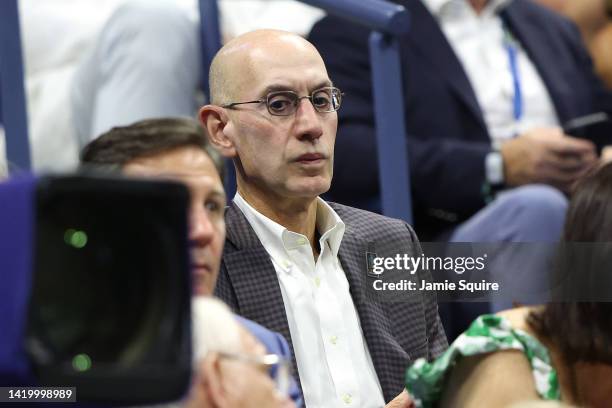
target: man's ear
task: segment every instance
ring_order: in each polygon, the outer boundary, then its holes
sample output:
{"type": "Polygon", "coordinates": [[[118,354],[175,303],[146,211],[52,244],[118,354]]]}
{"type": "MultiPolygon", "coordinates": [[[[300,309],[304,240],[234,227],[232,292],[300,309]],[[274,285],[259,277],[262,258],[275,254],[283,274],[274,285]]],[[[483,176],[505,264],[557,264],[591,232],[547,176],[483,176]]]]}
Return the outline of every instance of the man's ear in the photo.
{"type": "Polygon", "coordinates": [[[225,133],[229,118],[228,117],[225,109],[214,105],[204,105],[199,112],[199,118],[202,124],[205,129],[210,142],[223,156],[233,158],[236,154],[235,146],[233,142],[225,133]]]}

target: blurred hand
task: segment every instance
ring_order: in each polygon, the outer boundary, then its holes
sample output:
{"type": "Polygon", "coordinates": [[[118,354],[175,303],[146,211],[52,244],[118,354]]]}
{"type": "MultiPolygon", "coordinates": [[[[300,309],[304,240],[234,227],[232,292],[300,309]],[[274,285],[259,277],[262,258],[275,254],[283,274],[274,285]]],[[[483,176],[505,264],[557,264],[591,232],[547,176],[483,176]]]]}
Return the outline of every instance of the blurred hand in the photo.
{"type": "Polygon", "coordinates": [[[413,408],[414,404],[409,394],[408,394],[407,390],[405,390],[401,393],[386,405],[385,408],[413,408]]]}
{"type": "Polygon", "coordinates": [[[531,183],[542,183],[554,186],[565,192],[569,192],[573,183],[587,173],[598,162],[594,144],[588,140],[575,138],[564,134],[560,128],[536,128],[504,143],[501,147],[500,152],[503,158],[505,182],[510,186],[518,186],[531,183]]]}

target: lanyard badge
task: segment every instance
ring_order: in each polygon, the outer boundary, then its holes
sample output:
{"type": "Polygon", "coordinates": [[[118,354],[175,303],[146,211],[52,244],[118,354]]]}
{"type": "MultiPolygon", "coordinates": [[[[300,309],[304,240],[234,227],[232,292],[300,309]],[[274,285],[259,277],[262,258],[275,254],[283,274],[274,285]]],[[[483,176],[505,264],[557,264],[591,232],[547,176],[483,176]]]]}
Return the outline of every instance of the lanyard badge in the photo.
{"type": "Polygon", "coordinates": [[[518,60],[517,56],[519,47],[518,41],[514,37],[507,28],[504,28],[504,47],[507,51],[509,62],[509,67],[513,83],[513,117],[517,123],[520,121],[523,115],[523,101],[521,87],[520,73],[518,67],[518,60]]]}

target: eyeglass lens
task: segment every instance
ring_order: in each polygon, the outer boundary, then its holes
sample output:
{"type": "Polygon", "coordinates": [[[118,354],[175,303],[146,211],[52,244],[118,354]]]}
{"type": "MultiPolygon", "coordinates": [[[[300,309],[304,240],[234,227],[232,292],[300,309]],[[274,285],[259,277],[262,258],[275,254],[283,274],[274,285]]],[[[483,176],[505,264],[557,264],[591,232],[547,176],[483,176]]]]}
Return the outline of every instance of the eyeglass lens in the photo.
{"type": "Polygon", "coordinates": [[[341,101],[341,94],[338,88],[327,87],[314,91],[309,97],[299,97],[294,91],[279,91],[268,94],[267,99],[267,108],[272,115],[285,116],[293,114],[298,106],[298,101],[303,98],[310,99],[315,109],[319,112],[332,112],[339,109],[341,101]]]}

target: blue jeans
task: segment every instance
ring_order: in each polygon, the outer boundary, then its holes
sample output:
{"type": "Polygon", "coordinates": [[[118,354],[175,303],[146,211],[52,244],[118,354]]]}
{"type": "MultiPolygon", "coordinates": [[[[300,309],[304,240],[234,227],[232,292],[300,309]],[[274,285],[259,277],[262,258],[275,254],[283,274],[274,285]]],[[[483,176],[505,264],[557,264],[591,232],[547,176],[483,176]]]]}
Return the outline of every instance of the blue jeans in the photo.
{"type": "MultiPolygon", "coordinates": [[[[569,200],[558,190],[546,185],[533,184],[501,192],[496,199],[469,219],[457,227],[450,239],[451,242],[480,242],[484,243],[501,242],[521,242],[554,243],[560,240],[569,200]]],[[[496,281],[512,285],[510,292],[520,294],[523,287],[532,293],[545,292],[548,285],[548,264],[552,252],[535,250],[528,253],[516,250],[516,246],[508,245],[507,250],[498,258],[492,278],[496,281]]],[[[442,304],[440,306],[449,340],[460,334],[473,319],[484,313],[493,313],[512,307],[512,301],[506,296],[502,299],[492,296],[489,303],[462,302],[442,304]]],[[[536,303],[545,299],[533,299],[529,301],[536,303]]],[[[543,244],[533,248],[545,248],[543,244]]]]}

